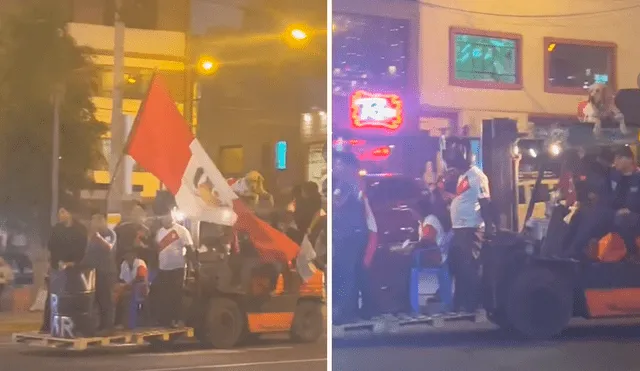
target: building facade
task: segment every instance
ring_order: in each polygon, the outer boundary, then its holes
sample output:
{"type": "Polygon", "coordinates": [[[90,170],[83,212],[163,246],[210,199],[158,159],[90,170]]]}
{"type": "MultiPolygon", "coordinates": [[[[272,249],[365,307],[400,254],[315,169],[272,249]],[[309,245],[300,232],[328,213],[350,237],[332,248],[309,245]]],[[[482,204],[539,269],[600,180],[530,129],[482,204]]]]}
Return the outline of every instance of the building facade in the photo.
{"type": "Polygon", "coordinates": [[[404,0],[380,1],[348,0],[335,0],[333,4],[333,20],[332,33],[333,37],[332,96],[332,130],[334,138],[348,139],[369,172],[405,172],[408,163],[404,160],[411,149],[408,143],[418,135],[420,113],[418,72],[419,62],[419,7],[417,2],[404,0]]]}
{"type": "Polygon", "coordinates": [[[199,19],[194,21],[199,31],[193,42],[194,59],[198,54],[208,54],[220,61],[220,70],[210,78],[199,78],[197,100],[199,116],[198,138],[224,175],[231,177],[241,176],[254,169],[264,175],[270,191],[283,190],[303,181],[310,180],[309,173],[322,172],[308,169],[317,165],[317,143],[326,143],[326,118],[324,135],[315,131],[303,137],[303,127],[310,117],[320,121],[326,111],[326,38],[322,30],[326,29],[326,6],[321,8],[322,2],[266,1],[252,0],[227,2],[223,5],[194,0],[194,6],[200,6],[199,19]],[[312,36],[310,44],[302,49],[291,49],[280,39],[288,24],[304,24],[320,33],[312,36]],[[205,17],[206,12],[216,13],[216,17],[205,17]]]}
{"type": "Polygon", "coordinates": [[[635,45],[633,26],[640,9],[626,4],[611,2],[582,2],[578,8],[573,1],[565,0],[556,1],[544,0],[535,3],[486,1],[482,2],[436,0],[420,7],[420,62],[419,66],[421,127],[425,130],[446,126],[474,136],[479,134],[482,120],[503,117],[517,120],[519,131],[528,133],[535,127],[575,120],[578,103],[586,98],[586,87],[594,83],[607,83],[615,89],[636,87],[636,79],[639,71],[635,62],[640,55],[635,45]]]}
{"type": "MultiPolygon", "coordinates": [[[[136,115],[154,71],[163,75],[180,110],[182,111],[185,97],[185,32],[188,22],[189,12],[186,1],[158,0],[136,0],[125,3],[122,15],[126,27],[125,36],[125,85],[123,89],[123,112],[130,121],[136,115]]],[[[70,13],[70,22],[67,28],[79,45],[90,47],[94,52],[93,60],[98,69],[98,89],[93,100],[97,109],[97,119],[110,124],[112,112],[114,29],[115,2],[110,0],[75,0],[68,2],[70,13]]],[[[131,181],[134,191],[144,198],[154,197],[161,184],[154,176],[134,166],[131,181]]],[[[110,180],[108,169],[96,169],[92,174],[98,189],[107,188],[110,180]]],[[[110,136],[103,139],[105,157],[110,160],[110,136]]],[[[101,192],[94,192],[87,197],[100,197],[101,192]]]]}

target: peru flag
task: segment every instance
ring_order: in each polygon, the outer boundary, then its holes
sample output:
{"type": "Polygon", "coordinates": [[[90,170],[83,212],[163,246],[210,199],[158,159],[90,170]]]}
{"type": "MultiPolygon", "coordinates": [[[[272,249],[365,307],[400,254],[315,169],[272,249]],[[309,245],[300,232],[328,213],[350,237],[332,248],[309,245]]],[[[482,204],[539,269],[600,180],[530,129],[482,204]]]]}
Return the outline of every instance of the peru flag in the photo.
{"type": "Polygon", "coordinates": [[[188,124],[177,108],[161,76],[153,75],[148,94],[140,108],[127,143],[126,152],[143,168],[157,177],[175,197],[178,206],[181,212],[191,219],[236,227],[240,231],[247,233],[253,244],[265,260],[275,259],[286,262],[293,260],[298,254],[299,247],[285,235],[258,218],[242,203],[191,131],[188,124]]]}
{"type": "Polygon", "coordinates": [[[377,246],[377,224],[367,198],[363,196],[363,200],[365,208],[366,220],[369,233],[368,234],[368,242],[365,251],[364,259],[363,263],[366,268],[370,267],[374,257],[377,246]]]}

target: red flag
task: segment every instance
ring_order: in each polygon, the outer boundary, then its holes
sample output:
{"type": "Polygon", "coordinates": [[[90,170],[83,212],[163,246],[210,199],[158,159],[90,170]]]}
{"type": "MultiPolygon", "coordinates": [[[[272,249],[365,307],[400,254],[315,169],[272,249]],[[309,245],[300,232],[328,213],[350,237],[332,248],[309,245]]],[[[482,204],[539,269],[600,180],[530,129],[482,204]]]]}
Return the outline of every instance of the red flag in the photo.
{"type": "Polygon", "coordinates": [[[577,115],[578,117],[581,121],[584,120],[585,116],[585,110],[587,106],[590,103],[587,101],[580,101],[577,108],[577,115]]]}
{"type": "Polygon", "coordinates": [[[247,233],[249,238],[264,260],[276,259],[285,262],[295,259],[299,251],[299,246],[284,234],[260,219],[242,203],[189,129],[189,125],[180,113],[163,80],[159,75],[155,75],[151,82],[149,92],[138,113],[127,146],[127,153],[143,168],[157,177],[175,197],[177,205],[186,216],[198,220],[222,224],[233,225],[239,230],[247,233]],[[201,198],[203,184],[210,186],[213,197],[201,198]],[[213,198],[220,203],[216,205],[206,203],[213,198]]]}

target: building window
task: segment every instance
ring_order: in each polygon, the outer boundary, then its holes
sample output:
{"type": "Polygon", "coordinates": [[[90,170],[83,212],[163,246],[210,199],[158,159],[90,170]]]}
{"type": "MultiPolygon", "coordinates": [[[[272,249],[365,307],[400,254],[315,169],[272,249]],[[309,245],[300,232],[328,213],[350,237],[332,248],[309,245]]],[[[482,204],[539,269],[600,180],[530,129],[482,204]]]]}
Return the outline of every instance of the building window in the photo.
{"type": "MultiPolygon", "coordinates": [[[[147,69],[125,68],[123,95],[124,99],[134,99],[139,100],[144,99],[153,74],[153,70],[147,69]]],[[[161,71],[160,74],[162,75],[172,97],[177,102],[183,102],[185,97],[184,92],[185,85],[184,73],[180,71],[161,71]]],[[[111,97],[113,90],[113,71],[111,67],[105,67],[100,70],[98,81],[98,96],[105,97],[111,97]]]]}
{"type": "Polygon", "coordinates": [[[348,96],[355,90],[359,88],[384,86],[388,89],[400,90],[406,88],[408,81],[410,26],[410,20],[386,17],[350,14],[334,14],[333,19],[332,35],[333,43],[333,67],[332,74],[333,94],[339,96],[348,96]]]}
{"type": "Polygon", "coordinates": [[[224,146],[220,148],[220,156],[219,160],[220,165],[220,169],[223,174],[227,176],[236,176],[242,174],[244,169],[244,151],[242,146],[224,146]]]}
{"type": "Polygon", "coordinates": [[[545,38],[544,42],[545,64],[545,91],[551,93],[584,95],[587,88],[594,83],[608,84],[615,89],[616,81],[616,44],[604,42],[585,41],[545,38]]]}
{"type": "Polygon", "coordinates": [[[522,89],[522,72],[521,35],[496,32],[451,28],[450,33],[450,85],[486,89],[522,89]]]}

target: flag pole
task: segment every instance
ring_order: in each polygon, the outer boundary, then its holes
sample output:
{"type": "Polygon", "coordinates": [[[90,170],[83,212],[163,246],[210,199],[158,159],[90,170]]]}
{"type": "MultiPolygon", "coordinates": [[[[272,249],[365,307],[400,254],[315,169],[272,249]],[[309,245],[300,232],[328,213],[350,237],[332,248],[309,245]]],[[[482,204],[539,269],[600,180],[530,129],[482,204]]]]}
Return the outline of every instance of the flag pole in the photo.
{"type": "Polygon", "coordinates": [[[151,77],[150,83],[145,94],[145,97],[142,101],[135,118],[130,131],[127,136],[121,153],[119,156],[114,168],[114,170],[110,177],[110,180],[105,199],[107,206],[108,204],[109,197],[111,193],[112,187],[117,176],[118,172],[124,161],[125,156],[127,155],[128,149],[130,145],[131,139],[136,130],[139,125],[140,117],[144,110],[150,93],[151,88],[154,82],[157,75],[158,70],[155,69],[151,77]]]}

